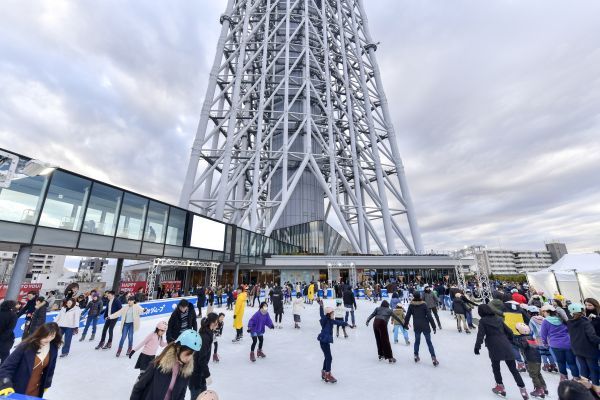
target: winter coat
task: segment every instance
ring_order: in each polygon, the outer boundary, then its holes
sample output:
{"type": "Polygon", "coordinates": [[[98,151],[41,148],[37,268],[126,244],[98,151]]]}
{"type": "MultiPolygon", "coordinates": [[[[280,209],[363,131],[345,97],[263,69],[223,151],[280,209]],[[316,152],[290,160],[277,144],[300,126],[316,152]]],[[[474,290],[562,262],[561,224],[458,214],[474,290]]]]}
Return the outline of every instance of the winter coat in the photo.
{"type": "Polygon", "coordinates": [[[46,317],[48,306],[45,304],[40,307],[36,309],[32,315],[29,327],[29,334],[32,334],[37,328],[46,323],[46,317]]]}
{"type": "Polygon", "coordinates": [[[538,348],[539,347],[545,348],[545,347],[541,338],[541,326],[545,318],[539,315],[537,315],[530,318],[529,327],[530,328],[532,337],[537,341],[538,348]]]}
{"type": "Polygon", "coordinates": [[[466,315],[467,313],[467,307],[464,301],[460,297],[458,298],[454,298],[452,304],[452,309],[456,315],[466,315]]]}
{"type": "Polygon", "coordinates": [[[4,303],[0,304],[0,343],[11,343],[15,340],[14,331],[18,318],[18,317],[16,312],[8,308],[8,303],[4,303]]]}
{"type": "Polygon", "coordinates": [[[213,340],[213,333],[200,331],[199,333],[202,340],[202,344],[200,350],[194,353],[194,368],[188,384],[190,389],[199,389],[206,386],[206,379],[210,377],[210,371],[208,365],[210,360],[213,340]]]}
{"type": "Polygon", "coordinates": [[[235,305],[233,315],[234,313],[233,326],[236,329],[243,329],[243,318],[245,310],[247,298],[246,292],[242,292],[238,294],[235,305]]]}
{"type": "Polygon", "coordinates": [[[320,333],[317,337],[317,340],[323,343],[333,343],[333,326],[336,325],[344,327],[349,325],[346,322],[332,319],[324,313],[323,307],[321,305],[320,309],[320,324],[322,329],[320,333]]]}
{"type": "Polygon", "coordinates": [[[544,319],[541,326],[540,334],[544,345],[548,345],[551,347],[562,349],[570,349],[571,347],[570,339],[567,326],[559,317],[553,316],[549,316],[544,319]]]}
{"type": "MultiPolygon", "coordinates": [[[[154,362],[150,363],[148,367],[135,384],[131,393],[130,400],[164,400],[166,394],[171,381],[174,363],[178,362],[176,353],[173,349],[160,360],[158,365],[154,362]]],[[[190,377],[194,369],[194,359],[187,364],[181,366],[171,394],[171,400],[184,400],[186,393],[190,377]]]]}
{"type": "Polygon", "coordinates": [[[248,330],[253,334],[263,335],[265,331],[265,327],[274,328],[274,325],[270,317],[269,312],[264,314],[259,310],[252,316],[248,323],[248,330]]]}
{"type": "Polygon", "coordinates": [[[527,304],[527,300],[526,297],[521,294],[517,292],[518,293],[513,293],[511,297],[512,299],[520,304],[527,304]]]}
{"type": "Polygon", "coordinates": [[[593,358],[597,361],[598,351],[598,347],[600,344],[600,337],[597,336],[591,323],[584,316],[576,319],[567,321],[567,325],[571,343],[571,347],[575,355],[580,357],[593,358]]]}
{"type": "Polygon", "coordinates": [[[35,297],[32,299],[27,301],[25,305],[21,307],[19,311],[18,312],[18,316],[24,315],[27,317],[25,318],[30,318],[32,313],[35,311],[35,307],[36,301],[35,297]]]}
{"type": "MultiPolygon", "coordinates": [[[[33,368],[37,351],[21,342],[16,348],[0,366],[0,381],[7,379],[11,381],[12,385],[7,387],[11,387],[19,394],[25,394],[33,368]]],[[[40,390],[39,397],[43,397],[43,391],[51,386],[58,353],[58,347],[51,343],[48,355],[49,359],[48,365],[43,372],[40,383],[40,390]]]]}
{"type": "Polygon", "coordinates": [[[274,313],[278,314],[282,314],[284,313],[283,300],[283,296],[281,288],[277,287],[272,291],[271,296],[271,300],[273,305],[274,311],[274,313]]]}
{"type": "Polygon", "coordinates": [[[393,310],[393,314],[402,322],[398,322],[396,319],[392,319],[392,324],[395,325],[402,325],[404,324],[405,314],[406,314],[404,309],[402,308],[394,308],[393,310]]]}
{"type": "Polygon", "coordinates": [[[348,307],[352,307],[353,306],[356,310],[357,306],[356,301],[354,294],[351,290],[347,290],[343,292],[343,302],[344,306],[348,307]]]}
{"type": "Polygon", "coordinates": [[[431,308],[436,308],[438,305],[438,298],[436,294],[434,292],[430,291],[424,291],[423,296],[423,300],[426,304],[428,308],[433,309],[431,308]]]}
{"type": "Polygon", "coordinates": [[[392,309],[388,307],[377,307],[368,318],[366,322],[369,323],[371,319],[376,318],[374,319],[379,319],[383,320],[387,323],[391,317],[393,320],[399,323],[403,323],[403,320],[400,319],[394,314],[392,309]]]}
{"type": "Polygon", "coordinates": [[[314,298],[315,288],[314,284],[310,284],[312,285],[309,285],[307,293],[308,298],[311,302],[314,298]]]}
{"type": "Polygon", "coordinates": [[[342,305],[339,305],[334,308],[334,318],[338,319],[343,318],[344,318],[346,310],[342,305]]]}
{"type": "Polygon", "coordinates": [[[103,311],[103,315],[105,319],[108,319],[108,316],[118,311],[122,308],[122,305],[120,301],[115,297],[112,301],[112,305],[111,302],[107,300],[105,307],[103,311]],[[109,309],[110,306],[110,311],[109,309]]]}
{"type": "Polygon", "coordinates": [[[159,347],[163,347],[166,346],[165,335],[159,337],[155,332],[151,332],[153,333],[148,334],[145,339],[136,346],[133,350],[136,351],[143,347],[141,353],[151,356],[155,356],[157,351],[159,347]]]}
{"type": "Polygon", "coordinates": [[[475,349],[479,350],[484,342],[488,350],[489,357],[492,361],[515,360],[516,358],[514,354],[511,342],[513,338],[512,330],[506,325],[500,317],[493,315],[495,316],[485,316],[480,319],[475,346],[475,349]]]}
{"type": "Polygon", "coordinates": [[[536,363],[541,363],[541,356],[535,339],[530,335],[524,336],[514,337],[513,342],[521,351],[524,357],[527,362],[536,363]]]}
{"type": "Polygon", "coordinates": [[[435,323],[430,310],[427,306],[424,301],[412,301],[409,306],[404,321],[404,327],[408,328],[411,317],[413,317],[413,328],[415,332],[431,332],[430,326],[436,331],[435,323]]]}
{"type": "MultiPolygon", "coordinates": [[[[140,323],[140,318],[141,314],[143,314],[145,310],[138,304],[134,304],[131,308],[133,312],[132,312],[134,332],[135,332],[139,329],[140,323]]],[[[124,305],[119,311],[110,315],[110,319],[117,319],[121,316],[121,329],[125,328],[124,327],[127,313],[130,308],[129,304],[124,305]]],[[[193,307],[188,307],[188,313],[191,308],[193,311],[193,307]]]]}
{"type": "Polygon", "coordinates": [[[293,314],[295,314],[300,315],[301,311],[301,310],[305,308],[304,304],[304,300],[301,298],[296,298],[293,302],[293,314]]]}
{"type": "MultiPolygon", "coordinates": [[[[166,333],[166,339],[168,343],[175,341],[179,336],[182,330],[181,317],[181,312],[178,306],[172,313],[168,321],[168,327],[166,333]]],[[[195,309],[190,304],[188,307],[187,325],[186,329],[190,329],[197,330],[197,325],[195,309]]]]}
{"type": "Polygon", "coordinates": [[[62,307],[56,320],[56,323],[62,328],[78,328],[80,319],[81,311],[78,305],[76,305],[70,309],[65,308],[67,307],[62,307]]]}
{"type": "Polygon", "coordinates": [[[206,294],[204,288],[200,288],[198,293],[197,296],[197,306],[200,307],[204,307],[206,302],[206,294]]]}
{"type": "Polygon", "coordinates": [[[86,310],[88,311],[88,317],[95,317],[100,315],[102,311],[103,305],[102,301],[99,299],[95,300],[93,300],[88,303],[85,309],[86,310]]]}

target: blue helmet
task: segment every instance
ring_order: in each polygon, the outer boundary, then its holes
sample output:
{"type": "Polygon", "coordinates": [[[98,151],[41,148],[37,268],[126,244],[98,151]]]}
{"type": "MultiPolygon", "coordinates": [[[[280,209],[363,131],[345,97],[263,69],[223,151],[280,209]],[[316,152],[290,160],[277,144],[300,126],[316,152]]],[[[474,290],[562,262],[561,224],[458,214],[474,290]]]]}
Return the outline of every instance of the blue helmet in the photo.
{"type": "Polygon", "coordinates": [[[187,329],[180,334],[175,343],[179,343],[181,346],[185,346],[189,348],[194,351],[199,351],[202,343],[202,339],[198,333],[192,329],[187,329]]]}

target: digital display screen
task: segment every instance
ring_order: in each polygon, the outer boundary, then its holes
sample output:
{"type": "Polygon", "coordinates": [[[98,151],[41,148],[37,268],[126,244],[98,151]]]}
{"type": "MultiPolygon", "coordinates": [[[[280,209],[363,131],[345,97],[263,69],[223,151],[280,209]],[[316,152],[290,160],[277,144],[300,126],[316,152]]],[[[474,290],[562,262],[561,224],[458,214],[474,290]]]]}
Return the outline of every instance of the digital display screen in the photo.
{"type": "Polygon", "coordinates": [[[195,214],[193,218],[190,242],[190,246],[218,251],[224,251],[226,224],[204,218],[195,214]]]}

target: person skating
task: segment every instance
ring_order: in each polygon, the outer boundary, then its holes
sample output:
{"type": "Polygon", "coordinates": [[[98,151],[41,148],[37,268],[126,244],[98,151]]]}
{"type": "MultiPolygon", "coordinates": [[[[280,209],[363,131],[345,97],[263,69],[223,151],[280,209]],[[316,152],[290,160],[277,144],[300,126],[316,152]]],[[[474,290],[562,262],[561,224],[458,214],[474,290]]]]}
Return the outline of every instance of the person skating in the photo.
{"type": "Polygon", "coordinates": [[[489,305],[483,304],[478,306],[478,311],[480,318],[479,326],[474,351],[475,355],[479,355],[482,344],[485,342],[492,365],[492,369],[496,383],[496,386],[491,390],[496,394],[505,397],[506,393],[503,383],[500,367],[501,360],[505,362],[517,384],[523,399],[529,399],[525,385],[516,365],[516,357],[513,350],[513,335],[512,331],[496,313],[492,309],[489,305]]]}
{"type": "Polygon", "coordinates": [[[324,355],[323,367],[321,371],[321,378],[327,383],[336,383],[337,379],[334,378],[331,373],[332,357],[330,345],[333,343],[333,326],[338,325],[343,327],[348,326],[347,322],[334,320],[334,309],[331,307],[323,307],[323,301],[319,299],[318,302],[319,306],[321,331],[317,338],[320,343],[321,349],[324,355]]]}
{"type": "Polygon", "coordinates": [[[592,382],[593,389],[600,398],[600,368],[598,362],[600,357],[600,353],[598,349],[600,344],[600,337],[596,335],[593,327],[589,320],[585,317],[585,309],[584,305],[577,303],[573,303],[568,306],[568,310],[572,317],[567,323],[568,330],[570,338],[572,351],[575,354],[580,371],[581,378],[586,378],[592,382]]]}
{"type": "Polygon", "coordinates": [[[214,332],[218,327],[218,315],[215,313],[208,313],[206,317],[201,320],[201,326],[199,332],[201,339],[201,349],[194,354],[194,368],[188,384],[191,396],[191,399],[196,399],[199,395],[201,393],[207,389],[207,385],[211,384],[212,379],[211,378],[210,370],[208,365],[210,360],[214,332]]]}
{"type": "Polygon", "coordinates": [[[128,357],[131,359],[135,352],[142,349],[134,367],[136,369],[140,369],[140,377],[144,372],[150,363],[155,359],[156,353],[159,347],[165,347],[167,343],[165,340],[167,325],[166,321],[159,321],[156,326],[154,331],[147,335],[145,339],[129,352],[128,357]]]}
{"type": "Polygon", "coordinates": [[[202,319],[202,308],[205,306],[207,298],[206,296],[206,292],[205,288],[201,286],[197,290],[197,297],[198,317],[202,319]]]}
{"type": "Polygon", "coordinates": [[[197,325],[196,314],[194,308],[186,299],[181,299],[168,320],[168,326],[166,334],[166,339],[169,344],[181,335],[182,332],[191,329],[195,331],[197,330],[197,325]]]}
{"type": "Polygon", "coordinates": [[[0,367],[0,397],[14,393],[41,398],[51,386],[59,348],[62,344],[62,337],[58,324],[51,322],[39,327],[27,338],[21,342],[0,367]]]}
{"type": "Polygon", "coordinates": [[[549,346],[556,362],[561,376],[561,380],[568,380],[567,363],[574,379],[579,379],[580,375],[575,355],[572,351],[570,338],[567,325],[563,321],[557,314],[555,307],[547,304],[542,307],[541,311],[545,317],[540,330],[540,334],[543,345],[549,346]]]}
{"type": "Polygon", "coordinates": [[[294,328],[299,329],[300,329],[301,317],[301,313],[304,308],[305,308],[303,298],[302,300],[302,295],[299,291],[297,292],[296,293],[296,298],[293,303],[293,312],[294,324],[295,324],[294,328]]]}
{"type": "Polygon", "coordinates": [[[90,325],[92,325],[92,332],[91,336],[89,340],[92,341],[94,340],[97,327],[97,323],[98,319],[101,314],[103,308],[103,304],[98,294],[94,293],[92,296],[92,301],[88,302],[83,312],[87,311],[87,317],[86,322],[83,333],[79,341],[85,340],[88,330],[90,325]]]}
{"type": "Polygon", "coordinates": [[[15,339],[14,331],[18,318],[16,307],[16,301],[10,300],[6,300],[0,304],[0,365],[6,360],[14,343],[15,339]]]}
{"type": "Polygon", "coordinates": [[[398,342],[398,334],[401,329],[402,331],[406,346],[410,345],[408,330],[404,328],[403,323],[404,325],[404,320],[406,315],[405,310],[401,303],[398,303],[393,311],[395,315],[399,318],[401,322],[399,324],[394,318],[392,321],[393,328],[394,342],[396,345],[398,342]]]}
{"type": "Polygon", "coordinates": [[[243,335],[243,318],[245,310],[247,299],[246,287],[242,286],[238,288],[239,292],[236,299],[233,318],[233,326],[236,331],[236,337],[231,342],[238,342],[242,339],[243,335]]]}
{"type": "Polygon", "coordinates": [[[283,295],[281,287],[277,285],[270,291],[270,296],[274,311],[275,322],[275,326],[280,329],[283,328],[282,321],[282,316],[284,312],[283,299],[283,295]]]}
{"type": "Polygon", "coordinates": [[[25,319],[24,338],[28,333],[28,328],[32,315],[35,310],[35,306],[36,302],[37,294],[35,291],[28,292],[26,297],[27,301],[23,306],[19,308],[19,309],[17,314],[19,318],[21,315],[25,315],[25,319]]]}
{"type": "MultiPolygon", "coordinates": [[[[344,321],[345,310],[346,310],[342,305],[342,299],[336,299],[336,306],[334,310],[334,319],[337,321],[344,321]]],[[[336,337],[339,337],[339,333],[340,327],[342,327],[344,338],[348,338],[347,331],[346,333],[346,328],[347,327],[338,325],[336,328],[336,337]]]]}
{"type": "Polygon", "coordinates": [[[259,306],[259,310],[252,316],[248,323],[248,331],[252,338],[252,342],[250,356],[250,361],[255,362],[257,357],[261,358],[265,358],[266,356],[262,350],[265,330],[265,327],[269,327],[270,329],[274,329],[274,325],[268,312],[268,304],[265,302],[261,302],[259,306]],[[254,349],[255,351],[256,346],[258,340],[258,349],[255,356],[254,349]]]}
{"type": "Polygon", "coordinates": [[[584,301],[585,308],[587,318],[589,319],[593,326],[597,336],[600,336],[600,303],[596,299],[592,298],[586,298],[584,301]]]}
{"type": "Polygon", "coordinates": [[[140,305],[136,303],[135,297],[131,296],[127,299],[127,304],[115,313],[109,316],[110,319],[117,319],[121,316],[121,337],[116,355],[116,357],[120,357],[122,350],[126,336],[128,340],[128,349],[125,355],[129,355],[132,350],[133,344],[133,334],[139,329],[140,323],[140,317],[145,311],[140,305]]]}
{"type": "Polygon", "coordinates": [[[308,303],[312,305],[314,300],[315,290],[315,286],[313,282],[312,281],[308,287],[307,291],[308,303]]]}
{"type": "Polygon", "coordinates": [[[432,290],[430,286],[426,285],[424,289],[423,297],[423,301],[424,301],[434,317],[438,325],[438,329],[442,329],[440,320],[438,315],[437,308],[439,303],[439,299],[436,293],[432,290]]]}
{"type": "Polygon", "coordinates": [[[35,310],[32,315],[29,327],[29,334],[33,333],[38,328],[46,323],[46,320],[48,305],[44,297],[39,295],[36,300],[35,310]]]}
{"type": "Polygon", "coordinates": [[[380,306],[376,307],[372,314],[368,318],[366,322],[367,327],[369,324],[370,320],[374,318],[373,330],[376,342],[379,360],[386,360],[390,363],[395,363],[396,359],[393,357],[393,353],[391,348],[387,326],[390,318],[400,324],[405,322],[395,315],[389,306],[388,300],[383,300],[380,306]]]}
{"type": "Polygon", "coordinates": [[[199,334],[191,328],[182,332],[177,339],[169,344],[156,359],[151,362],[145,372],[139,377],[132,390],[130,400],[184,400],[186,393],[190,377],[194,369],[194,352],[199,351],[201,346],[201,339],[199,334]]]}
{"type": "Polygon", "coordinates": [[[546,383],[541,373],[541,367],[542,361],[538,347],[537,341],[531,336],[531,330],[528,325],[521,323],[517,323],[516,328],[520,335],[514,337],[514,342],[521,351],[526,362],[527,371],[534,385],[534,391],[530,392],[531,396],[538,398],[544,398],[548,393],[546,383]]]}
{"type": "Polygon", "coordinates": [[[455,294],[452,305],[452,309],[455,315],[457,323],[457,329],[460,334],[462,332],[461,325],[461,321],[464,328],[466,334],[470,334],[471,332],[468,326],[466,321],[467,307],[465,303],[462,298],[462,294],[460,292],[455,294]]]}
{"type": "Polygon", "coordinates": [[[101,339],[95,350],[102,349],[106,350],[111,348],[114,328],[118,320],[113,319],[109,319],[109,315],[114,313],[118,311],[122,308],[122,304],[115,296],[115,291],[105,291],[107,302],[103,312],[103,316],[105,321],[104,326],[102,332],[101,339]],[[108,331],[108,342],[105,343],[106,335],[108,331]]]}
{"type": "Polygon", "coordinates": [[[223,313],[219,313],[218,316],[218,322],[217,326],[214,330],[213,341],[214,347],[213,358],[213,362],[217,363],[221,360],[220,359],[218,355],[218,338],[222,336],[224,326],[224,322],[225,314],[223,313]]]}
{"type": "Polygon", "coordinates": [[[415,362],[420,362],[419,352],[421,336],[422,334],[425,338],[431,358],[434,366],[439,365],[431,339],[431,330],[436,334],[436,325],[430,311],[418,292],[414,292],[413,299],[410,304],[404,320],[404,329],[408,329],[411,317],[413,318],[413,327],[415,339],[414,344],[414,358],[415,362]]]}
{"type": "Polygon", "coordinates": [[[342,295],[344,306],[346,309],[345,322],[348,322],[348,317],[351,316],[352,326],[353,328],[356,327],[355,320],[355,311],[357,307],[356,299],[352,290],[350,286],[346,285],[342,295]]]}
{"type": "Polygon", "coordinates": [[[81,311],[75,299],[72,298],[67,300],[65,304],[61,309],[57,318],[56,322],[60,328],[64,340],[64,344],[62,348],[60,358],[65,357],[69,354],[72,337],[78,333],[79,323],[81,311]]]}
{"type": "Polygon", "coordinates": [[[558,369],[554,361],[554,359],[548,347],[543,344],[540,333],[542,324],[544,320],[543,316],[539,315],[540,311],[538,307],[533,305],[528,307],[528,311],[530,315],[530,319],[529,326],[532,337],[537,341],[537,347],[541,357],[542,365],[542,370],[548,372],[554,372],[558,373],[558,369]]]}

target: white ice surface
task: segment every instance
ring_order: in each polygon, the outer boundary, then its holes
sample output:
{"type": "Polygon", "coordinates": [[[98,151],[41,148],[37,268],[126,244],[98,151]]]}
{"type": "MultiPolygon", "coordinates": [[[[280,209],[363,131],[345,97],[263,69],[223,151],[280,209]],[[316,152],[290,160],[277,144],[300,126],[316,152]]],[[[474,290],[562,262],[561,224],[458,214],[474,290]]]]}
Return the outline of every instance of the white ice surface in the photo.
{"type": "MultiPolygon", "coordinates": [[[[318,305],[307,306],[302,315],[302,329],[294,330],[291,307],[286,305],[283,329],[267,330],[263,349],[267,356],[251,364],[249,357],[251,341],[247,333],[241,343],[233,344],[232,312],[226,312],[225,328],[219,344],[220,364],[209,363],[213,383],[209,388],[216,391],[221,399],[229,400],[253,397],[264,399],[362,399],[403,398],[452,400],[497,398],[491,391],[494,382],[487,350],[483,346],[480,357],[473,354],[475,335],[458,334],[455,321],[447,311],[440,311],[443,330],[432,336],[440,366],[433,368],[425,342],[421,342],[421,363],[414,364],[412,346],[392,345],[397,363],[392,365],[378,360],[372,326],[365,327],[366,318],[376,305],[359,299],[357,314],[357,328],[349,331],[349,339],[334,338],[332,374],[339,380],[336,384],[324,384],[320,378],[323,356],[316,338],[319,331],[319,318],[318,305]]],[[[116,348],[120,335],[116,326],[112,350],[93,350],[97,342],[78,342],[80,336],[74,336],[70,354],[67,358],[58,360],[52,386],[46,394],[48,400],[82,399],[128,399],[138,373],[134,366],[138,353],[130,360],[126,356],[115,357],[116,348]]],[[[521,399],[514,380],[504,365],[502,371],[509,399],[521,399]]],[[[143,319],[140,330],[134,335],[134,344],[139,343],[161,318],[143,319]]],[[[543,373],[552,395],[555,399],[559,376],[543,373]]],[[[522,373],[528,392],[533,390],[531,381],[526,372],[522,373]]],[[[243,318],[245,323],[257,309],[248,307],[243,318]]],[[[335,305],[331,299],[325,305],[335,305]]]]}

